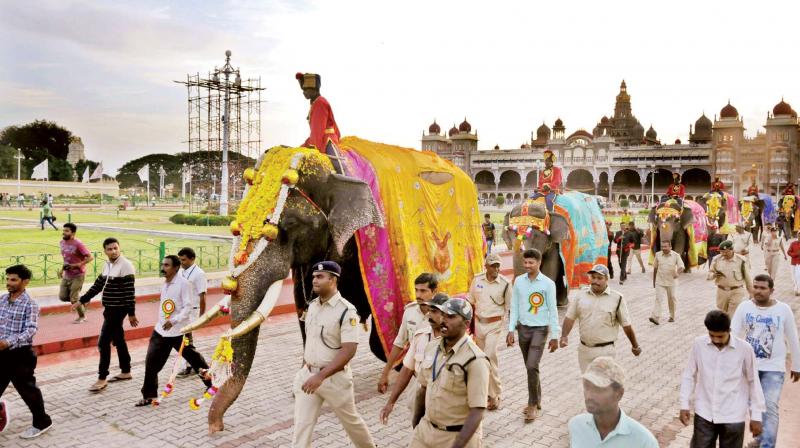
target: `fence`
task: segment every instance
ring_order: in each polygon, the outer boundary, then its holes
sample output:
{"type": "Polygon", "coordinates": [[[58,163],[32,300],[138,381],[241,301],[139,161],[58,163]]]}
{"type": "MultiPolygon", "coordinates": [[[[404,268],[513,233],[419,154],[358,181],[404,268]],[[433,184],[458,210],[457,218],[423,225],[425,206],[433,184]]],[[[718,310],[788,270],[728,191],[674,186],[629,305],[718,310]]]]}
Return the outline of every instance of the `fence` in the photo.
{"type": "MultiPolygon", "coordinates": [[[[17,264],[25,264],[33,273],[32,283],[40,285],[59,283],[58,274],[63,265],[63,257],[57,253],[34,254],[3,256],[0,260],[4,261],[5,267],[17,264]]],[[[155,248],[126,250],[124,254],[135,267],[137,276],[156,275],[160,273],[161,261],[167,253],[177,253],[184,245],[172,247],[161,241],[155,248]]],[[[192,246],[196,254],[195,263],[205,270],[220,270],[228,266],[230,246],[214,245],[216,246],[192,246]]],[[[105,263],[105,256],[103,252],[93,251],[94,260],[87,266],[86,275],[87,279],[92,279],[101,274],[105,263]]]]}

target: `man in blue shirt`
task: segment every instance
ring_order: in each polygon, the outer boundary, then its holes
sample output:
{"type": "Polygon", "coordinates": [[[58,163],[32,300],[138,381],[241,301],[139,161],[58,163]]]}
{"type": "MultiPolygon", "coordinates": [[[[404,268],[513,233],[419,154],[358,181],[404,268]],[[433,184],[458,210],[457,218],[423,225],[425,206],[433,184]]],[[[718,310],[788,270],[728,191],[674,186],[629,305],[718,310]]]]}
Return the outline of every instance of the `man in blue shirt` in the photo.
{"type": "Polygon", "coordinates": [[[542,258],[541,252],[535,249],[528,249],[523,254],[523,262],[526,273],[516,277],[513,287],[508,330],[506,341],[509,347],[515,343],[514,330],[518,332],[520,345],[527,372],[529,400],[524,412],[526,424],[533,421],[541,414],[541,390],[539,374],[539,365],[549,333],[549,351],[553,352],[557,349],[560,329],[558,319],[555,283],[539,271],[542,258]]]}
{"type": "MultiPolygon", "coordinates": [[[[11,382],[33,415],[33,426],[19,436],[24,439],[31,439],[39,436],[52,427],[52,420],[45,411],[43,397],[36,383],[34,372],[38,359],[32,348],[33,338],[38,328],[39,309],[37,304],[25,290],[32,276],[31,272],[25,265],[13,265],[5,270],[8,293],[0,296],[0,367],[0,397],[11,382]]],[[[0,433],[6,429],[9,418],[8,408],[6,402],[0,402],[0,433]]]]}
{"type": "Polygon", "coordinates": [[[583,375],[583,386],[586,408],[588,412],[574,417],[569,421],[570,447],[645,448],[658,448],[658,442],[648,429],[625,414],[619,407],[619,403],[624,393],[624,370],[610,357],[599,357],[590,363],[583,375]]]}

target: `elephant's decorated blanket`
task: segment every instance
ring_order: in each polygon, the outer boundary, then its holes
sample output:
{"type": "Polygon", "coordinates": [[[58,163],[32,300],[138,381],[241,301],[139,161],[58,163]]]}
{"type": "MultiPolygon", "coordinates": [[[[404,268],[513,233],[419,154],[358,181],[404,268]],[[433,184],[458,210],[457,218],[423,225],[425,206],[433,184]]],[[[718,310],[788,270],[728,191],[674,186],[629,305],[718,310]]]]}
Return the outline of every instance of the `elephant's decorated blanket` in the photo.
{"type": "MultiPolygon", "coordinates": [[[[707,259],[707,237],[708,237],[706,225],[706,212],[700,204],[692,200],[684,200],[684,206],[691,208],[694,219],[692,226],[692,231],[689,236],[693,238],[695,249],[695,258],[700,257],[707,259]]],[[[691,249],[690,251],[690,260],[691,258],[691,249]]]]}
{"type": "Polygon", "coordinates": [[[450,294],[467,293],[472,277],[483,270],[483,239],[475,186],[467,175],[450,162],[432,153],[372,142],[348,136],[341,141],[348,164],[348,174],[361,179],[369,185],[386,223],[384,229],[372,225],[358,231],[356,235],[363,279],[384,349],[390,348],[399,328],[405,305],[415,299],[414,280],[420,273],[431,272],[439,277],[439,290],[450,294]]]}
{"type": "Polygon", "coordinates": [[[737,198],[725,191],[726,199],[726,224],[720,229],[720,233],[727,234],[734,233],[736,224],[740,223],[741,217],[739,211],[737,198]]]}
{"type": "Polygon", "coordinates": [[[758,193],[758,197],[762,202],[763,200],[764,208],[762,212],[762,216],[763,224],[773,224],[777,217],[777,210],[772,198],[773,197],[769,195],[764,193],[758,193]]]}
{"type": "Polygon", "coordinates": [[[587,272],[596,264],[607,264],[608,240],[604,218],[596,200],[592,196],[576,191],[569,191],[556,197],[554,211],[564,216],[570,225],[570,238],[561,242],[561,253],[566,273],[566,280],[570,288],[576,288],[589,282],[587,272]]]}

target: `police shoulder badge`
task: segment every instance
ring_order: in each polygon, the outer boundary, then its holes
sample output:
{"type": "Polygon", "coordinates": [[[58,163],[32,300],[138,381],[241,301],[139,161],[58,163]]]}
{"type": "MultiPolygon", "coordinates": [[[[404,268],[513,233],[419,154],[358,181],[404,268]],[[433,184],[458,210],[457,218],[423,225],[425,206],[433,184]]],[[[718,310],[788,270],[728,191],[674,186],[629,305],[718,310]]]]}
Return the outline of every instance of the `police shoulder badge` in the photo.
{"type": "Polygon", "coordinates": [[[349,321],[351,326],[355,327],[357,324],[357,319],[353,317],[352,319],[351,317],[349,321]]]}

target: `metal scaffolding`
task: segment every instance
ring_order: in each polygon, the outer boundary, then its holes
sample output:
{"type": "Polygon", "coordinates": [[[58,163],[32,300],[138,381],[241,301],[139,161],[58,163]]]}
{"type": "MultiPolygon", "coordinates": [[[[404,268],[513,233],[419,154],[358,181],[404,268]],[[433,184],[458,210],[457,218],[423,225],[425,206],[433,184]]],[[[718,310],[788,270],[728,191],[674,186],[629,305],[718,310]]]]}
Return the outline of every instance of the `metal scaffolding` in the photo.
{"type": "Polygon", "coordinates": [[[226,51],[226,64],[220,69],[216,68],[204,78],[198,73],[187,75],[186,81],[174,81],[186,85],[188,96],[188,147],[191,161],[196,159],[190,155],[200,152],[206,152],[205,169],[198,170],[192,163],[187,167],[188,173],[190,204],[192,195],[192,181],[199,182],[199,188],[206,193],[210,206],[213,193],[211,175],[220,178],[220,214],[228,214],[228,200],[239,201],[244,191],[242,157],[257,158],[260,153],[261,115],[261,82],[260,77],[241,80],[238,68],[234,69],[230,64],[230,51],[226,51]],[[239,155],[229,158],[230,152],[239,155]],[[234,188],[228,189],[228,180],[234,188]]]}

